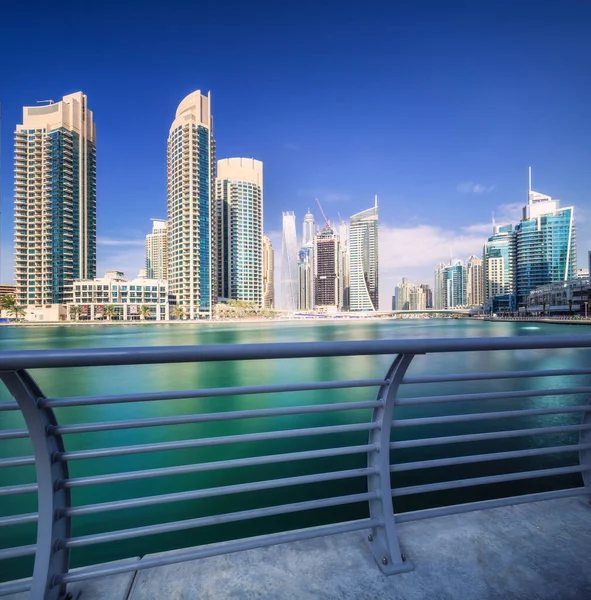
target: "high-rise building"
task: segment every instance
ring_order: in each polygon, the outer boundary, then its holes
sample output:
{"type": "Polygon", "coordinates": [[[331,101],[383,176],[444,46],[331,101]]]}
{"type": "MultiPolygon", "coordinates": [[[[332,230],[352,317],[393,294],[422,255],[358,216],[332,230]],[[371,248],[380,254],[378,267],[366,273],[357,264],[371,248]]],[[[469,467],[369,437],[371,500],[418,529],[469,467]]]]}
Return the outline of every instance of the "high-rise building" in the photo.
{"type": "Polygon", "coordinates": [[[192,319],[202,316],[211,316],[216,289],[216,258],[212,249],[216,248],[216,228],[213,198],[213,182],[215,178],[215,142],[213,136],[213,122],[210,93],[206,97],[198,90],[185,97],[179,105],[169,132],[167,151],[168,171],[168,226],[169,230],[168,267],[169,291],[176,299],[177,304],[183,307],[188,317],[192,319]]]}
{"type": "Polygon", "coordinates": [[[314,301],[315,307],[332,312],[338,310],[341,305],[339,295],[340,288],[339,265],[339,254],[340,252],[338,236],[333,229],[327,226],[315,236],[314,257],[315,264],[314,267],[315,278],[314,291],[315,296],[314,301]]]}
{"type": "Polygon", "coordinates": [[[574,223],[574,207],[560,208],[560,201],[531,190],[531,170],[530,172],[530,187],[528,195],[528,204],[524,207],[522,220],[515,228],[515,289],[517,300],[517,306],[525,305],[530,291],[547,284],[570,280],[575,276],[577,255],[576,246],[576,233],[574,223]]]}
{"type": "Polygon", "coordinates": [[[515,234],[512,225],[498,226],[493,224],[493,235],[485,242],[483,252],[483,302],[489,312],[511,311],[515,310],[514,301],[515,234]]]}
{"type": "Polygon", "coordinates": [[[339,294],[341,305],[340,307],[342,311],[350,311],[350,263],[349,240],[349,232],[347,222],[341,221],[337,227],[337,231],[339,238],[339,249],[340,289],[339,294]]]}
{"type": "Polygon", "coordinates": [[[253,303],[262,308],[263,302],[263,166],[261,161],[248,158],[229,158],[218,161],[218,175],[216,181],[217,241],[218,297],[222,299],[242,300],[253,303]]]}
{"type": "Polygon", "coordinates": [[[410,306],[409,310],[414,311],[420,311],[426,309],[426,300],[424,291],[422,287],[418,285],[412,285],[410,292],[410,306]]]}
{"type": "Polygon", "coordinates": [[[420,286],[423,291],[425,298],[425,308],[428,309],[432,309],[434,308],[433,303],[433,292],[431,288],[428,284],[421,284],[420,286]]]}
{"type": "Polygon", "coordinates": [[[274,308],[275,304],[274,277],[274,250],[270,239],[265,235],[263,235],[263,308],[274,308]]]}
{"type": "Polygon", "coordinates": [[[152,219],[153,226],[152,233],[146,236],[146,277],[151,279],[168,280],[168,239],[167,220],[152,219]]]}
{"type": "Polygon", "coordinates": [[[466,302],[468,306],[482,306],[483,302],[483,263],[482,259],[474,255],[471,255],[466,262],[466,302]]]}
{"type": "Polygon", "coordinates": [[[435,309],[441,310],[465,307],[467,303],[467,268],[463,261],[456,259],[446,265],[442,263],[438,264],[435,270],[435,309]]]}
{"type": "Polygon", "coordinates": [[[88,110],[86,94],[78,92],[64,96],[61,101],[42,106],[23,107],[23,123],[16,126],[15,139],[15,265],[16,299],[22,305],[61,304],[71,299],[73,279],[96,277],[96,132],[92,111],[88,110]]]}
{"type": "Polygon", "coordinates": [[[308,212],[304,216],[303,226],[302,247],[313,247],[314,243],[315,229],[315,221],[313,215],[308,208],[308,212]]]}
{"type": "Polygon", "coordinates": [[[294,212],[283,212],[282,231],[282,251],[281,274],[281,304],[283,309],[287,311],[294,311],[297,309],[298,287],[298,252],[296,228],[296,221],[294,212]]]}
{"type": "Polygon", "coordinates": [[[395,310],[410,310],[410,301],[412,285],[406,278],[402,278],[401,282],[396,286],[395,293],[396,303],[395,310]]]}
{"type": "Polygon", "coordinates": [[[379,295],[378,282],[378,218],[377,195],[374,206],[350,217],[349,247],[350,259],[350,297],[349,302],[351,311],[373,311],[378,310],[379,295]]]}
{"type": "Polygon", "coordinates": [[[313,258],[313,247],[305,246],[299,251],[298,272],[298,310],[312,310],[314,307],[313,284],[314,271],[313,258]]]}

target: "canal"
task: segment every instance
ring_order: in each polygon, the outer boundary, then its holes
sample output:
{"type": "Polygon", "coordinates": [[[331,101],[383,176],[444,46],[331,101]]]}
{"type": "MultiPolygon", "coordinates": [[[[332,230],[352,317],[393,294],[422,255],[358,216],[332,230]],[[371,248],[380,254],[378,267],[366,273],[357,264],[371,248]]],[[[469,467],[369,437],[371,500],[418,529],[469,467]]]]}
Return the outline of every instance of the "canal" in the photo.
{"type": "MultiPolygon", "coordinates": [[[[114,325],[0,328],[0,350],[11,350],[279,342],[544,335],[590,335],[591,326],[485,322],[468,320],[434,319],[395,321],[266,322],[233,324],[211,323],[114,325]]],[[[391,361],[390,357],[352,357],[323,359],[87,368],[32,372],[47,397],[71,396],[288,382],[383,377],[391,361]]],[[[73,535],[78,535],[329,496],[365,492],[365,480],[353,479],[254,493],[219,497],[78,517],[73,520],[73,535]]],[[[143,538],[83,548],[72,553],[72,566],[287,529],[365,517],[365,505],[352,505],[143,538]]],[[[364,456],[359,455],[167,477],[76,488],[72,493],[73,504],[78,505],[282,477],[366,466],[364,456]]],[[[55,411],[62,424],[282,406],[375,399],[374,389],[355,389],[285,394],[196,399],[70,408],[55,411]]],[[[66,450],[72,450],[218,436],[281,429],[352,423],[369,418],[369,413],[350,411],[333,413],[196,424],[71,435],[65,438],[66,450]]],[[[69,466],[72,477],[312,449],[367,442],[366,432],[284,440],[269,440],[254,447],[242,444],[76,461],[69,466]]],[[[588,350],[547,350],[425,356],[415,359],[409,374],[589,367],[591,354],[588,350]]],[[[395,510],[406,511],[441,505],[581,485],[578,474],[551,479],[539,479],[400,498],[395,510]]],[[[570,433],[545,438],[522,438],[414,449],[392,455],[395,462],[571,443],[570,433]]],[[[507,423],[488,421],[397,431],[395,435],[410,438],[580,422],[580,414],[524,418],[507,423]]],[[[398,419],[451,413],[548,407],[557,401],[551,396],[525,399],[410,407],[397,412],[398,419]]],[[[453,479],[575,464],[576,455],[566,453],[509,461],[499,461],[454,468],[453,479]]],[[[458,392],[528,389],[561,386],[560,378],[546,379],[454,383],[458,392]]],[[[0,529],[0,548],[34,543],[36,528],[33,524],[0,529]]],[[[0,497],[0,516],[37,511],[35,495],[0,497]]],[[[436,482],[450,477],[444,468],[397,474],[396,486],[436,482]]],[[[32,558],[0,562],[0,581],[30,575],[32,558]]],[[[34,468],[23,467],[0,470],[0,486],[34,482],[34,468]]],[[[0,441],[0,458],[31,454],[29,440],[0,441]]],[[[0,412],[0,430],[24,427],[21,416],[15,412],[0,412]]],[[[433,384],[404,388],[407,396],[441,393],[433,384]]],[[[581,403],[581,397],[567,395],[559,400],[566,405],[581,403]]],[[[569,381],[589,385],[589,379],[581,375],[569,381]]],[[[0,389],[0,401],[10,399],[5,389],[0,389]]]]}

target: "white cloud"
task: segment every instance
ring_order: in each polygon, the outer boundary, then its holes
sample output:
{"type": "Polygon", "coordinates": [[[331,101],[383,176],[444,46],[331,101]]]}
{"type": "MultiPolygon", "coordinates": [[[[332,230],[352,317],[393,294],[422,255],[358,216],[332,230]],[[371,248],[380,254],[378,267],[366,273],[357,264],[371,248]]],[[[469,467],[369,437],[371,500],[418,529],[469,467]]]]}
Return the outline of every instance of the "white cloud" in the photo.
{"type": "Polygon", "coordinates": [[[486,235],[475,232],[456,232],[430,225],[420,225],[405,227],[394,227],[381,223],[379,229],[380,298],[380,310],[391,309],[391,299],[396,286],[403,276],[415,283],[426,283],[433,287],[433,274],[435,266],[440,262],[448,262],[450,257],[465,259],[472,254],[480,255],[486,235]]]}
{"type": "Polygon", "coordinates": [[[464,181],[459,183],[456,187],[457,191],[463,193],[472,194],[477,194],[490,193],[495,189],[495,185],[486,186],[480,183],[476,183],[471,181],[464,181]]]}
{"type": "Polygon", "coordinates": [[[346,202],[351,201],[351,195],[337,190],[317,189],[301,189],[296,192],[299,197],[307,197],[316,205],[315,199],[318,198],[321,204],[325,202],[327,203],[346,202]]]}
{"type": "Polygon", "coordinates": [[[106,244],[104,248],[99,248],[97,252],[97,276],[102,277],[105,272],[113,270],[123,271],[128,278],[136,277],[140,269],[145,267],[145,250],[142,243],[141,249],[138,244],[132,245],[128,244],[121,248],[117,245],[106,244]]]}

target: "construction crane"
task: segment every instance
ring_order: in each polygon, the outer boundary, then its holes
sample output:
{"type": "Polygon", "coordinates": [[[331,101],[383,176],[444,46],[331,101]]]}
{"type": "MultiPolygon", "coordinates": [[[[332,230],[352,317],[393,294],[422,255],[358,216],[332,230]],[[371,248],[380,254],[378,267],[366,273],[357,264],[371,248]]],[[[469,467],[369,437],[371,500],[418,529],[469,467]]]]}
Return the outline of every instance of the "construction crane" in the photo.
{"type": "Polygon", "coordinates": [[[330,227],[330,223],[326,216],[318,199],[317,197],[316,199],[315,199],[317,203],[322,216],[324,219],[326,224],[325,229],[329,229],[330,227]]]}

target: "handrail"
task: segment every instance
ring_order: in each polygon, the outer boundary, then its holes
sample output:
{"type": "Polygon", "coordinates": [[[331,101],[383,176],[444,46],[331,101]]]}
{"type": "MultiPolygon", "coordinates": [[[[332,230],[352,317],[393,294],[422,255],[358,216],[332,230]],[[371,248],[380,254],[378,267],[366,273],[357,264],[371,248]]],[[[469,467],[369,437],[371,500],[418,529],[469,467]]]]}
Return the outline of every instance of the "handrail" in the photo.
{"type": "Polygon", "coordinates": [[[0,561],[36,554],[32,580],[0,584],[0,595],[29,589],[33,599],[54,600],[63,595],[69,582],[341,532],[366,530],[370,550],[385,575],[413,569],[398,541],[398,523],[496,506],[588,494],[591,486],[591,369],[580,367],[551,369],[406,375],[409,368],[435,353],[565,349],[591,349],[591,335],[490,338],[398,340],[91,349],[0,352],[0,377],[16,402],[0,402],[0,411],[20,410],[27,426],[0,430],[0,443],[11,445],[30,437],[34,456],[4,454],[0,468],[36,468],[38,481],[0,486],[0,498],[38,493],[39,510],[0,516],[0,529],[37,523],[37,543],[0,549],[0,561]],[[253,385],[139,392],[131,384],[123,393],[46,398],[29,371],[37,369],[313,358],[382,356],[391,364],[381,377],[320,381],[274,382],[258,381],[253,385]],[[164,555],[69,570],[70,553],[87,546],[257,519],[362,504],[370,517],[275,533],[189,549],[178,549],[164,555]],[[226,472],[231,476],[248,468],[311,464],[321,465],[312,472],[282,470],[282,476],[250,481],[239,478],[224,484],[163,493],[159,486],[149,495],[73,504],[71,489],[176,476],[226,472]],[[286,495],[282,501],[213,514],[193,513],[155,523],[100,532],[76,531],[75,522],[80,517],[148,507],[188,506],[192,502],[249,493],[276,494],[283,490],[286,495]],[[419,494],[430,494],[567,476],[579,478],[565,488],[473,502],[445,503],[438,507],[414,510],[408,499],[419,494]],[[95,474],[86,472],[88,461],[123,456],[145,456],[138,470],[116,469],[95,474]],[[140,414],[152,402],[179,402],[200,400],[199,409],[157,417],[140,414]],[[73,438],[109,440],[103,433],[136,431],[142,443],[113,441],[68,448],[73,438]],[[136,403],[126,418],[84,422],[85,407],[100,407],[101,414],[136,403]],[[321,498],[291,497],[287,491],[303,485],[325,485],[321,498]],[[507,465],[506,471],[489,474],[467,470],[463,476],[455,471],[463,467],[488,463],[507,465]],[[186,450],[188,463],[163,466],[154,456],[186,450]],[[478,444],[539,438],[534,447],[518,444],[509,450],[501,443],[487,450],[478,444]],[[215,399],[233,399],[230,410],[200,410],[215,399]],[[559,465],[514,463],[546,456],[565,458],[559,465]],[[236,397],[258,398],[265,394],[274,405],[236,404],[236,397]],[[256,449],[251,457],[232,454],[233,446],[247,443],[256,449]],[[182,427],[181,439],[149,435],[182,427]],[[236,422],[254,425],[233,433],[218,429],[236,422]],[[501,391],[482,386],[461,387],[468,382],[502,383],[501,391]],[[438,480],[432,473],[453,466],[452,479],[438,480]],[[291,393],[289,404],[275,401],[284,393],[291,393]],[[76,461],[76,477],[69,474],[70,461],[76,461]],[[531,407],[530,398],[543,398],[543,404],[531,407]],[[342,469],[328,462],[340,456],[342,469]],[[279,441],[288,442],[288,449],[277,450],[279,441]],[[57,416],[68,412],[69,417],[60,423],[57,416]],[[439,453],[452,448],[452,456],[439,453]],[[207,434],[212,423],[219,428],[207,434]],[[342,394],[356,392],[360,398],[342,394]]]}

